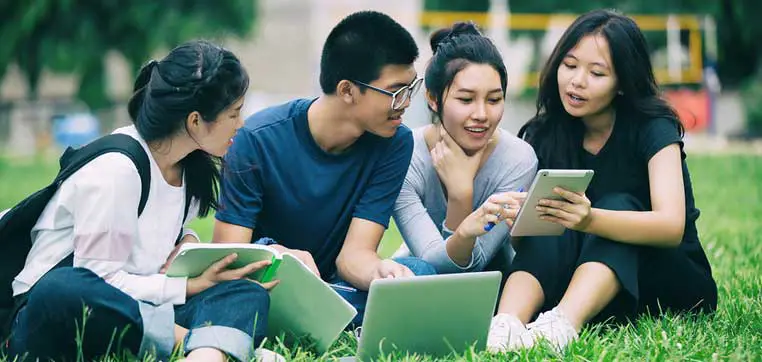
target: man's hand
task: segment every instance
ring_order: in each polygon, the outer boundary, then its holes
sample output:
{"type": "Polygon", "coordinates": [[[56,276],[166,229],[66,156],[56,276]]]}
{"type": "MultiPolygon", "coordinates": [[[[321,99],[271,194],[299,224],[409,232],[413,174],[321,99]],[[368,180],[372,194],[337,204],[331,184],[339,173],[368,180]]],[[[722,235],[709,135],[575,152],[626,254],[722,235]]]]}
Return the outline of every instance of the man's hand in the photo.
{"type": "Polygon", "coordinates": [[[412,272],[409,268],[390,259],[382,259],[379,263],[373,275],[373,279],[393,278],[402,277],[411,277],[416,275],[412,272]]]}
{"type": "Polygon", "coordinates": [[[308,251],[295,249],[290,249],[278,244],[274,244],[269,246],[281,253],[288,253],[293,255],[301,261],[316,275],[320,278],[320,273],[318,268],[312,256],[308,251]]]}

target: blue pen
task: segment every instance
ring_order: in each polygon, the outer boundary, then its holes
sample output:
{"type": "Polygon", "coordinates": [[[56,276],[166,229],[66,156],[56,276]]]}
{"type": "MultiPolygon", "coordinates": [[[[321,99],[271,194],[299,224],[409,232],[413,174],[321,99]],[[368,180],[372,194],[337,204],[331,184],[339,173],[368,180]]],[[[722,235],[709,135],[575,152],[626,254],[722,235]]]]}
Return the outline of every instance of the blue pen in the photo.
{"type": "MultiPolygon", "coordinates": [[[[490,231],[496,224],[492,222],[488,222],[484,227],[485,232],[486,231],[490,231]]],[[[523,192],[523,187],[522,187],[516,192],[523,192]]],[[[509,207],[507,207],[507,205],[502,206],[507,209],[509,209],[509,207]]],[[[499,214],[495,216],[498,216],[499,218],[499,214]]]]}

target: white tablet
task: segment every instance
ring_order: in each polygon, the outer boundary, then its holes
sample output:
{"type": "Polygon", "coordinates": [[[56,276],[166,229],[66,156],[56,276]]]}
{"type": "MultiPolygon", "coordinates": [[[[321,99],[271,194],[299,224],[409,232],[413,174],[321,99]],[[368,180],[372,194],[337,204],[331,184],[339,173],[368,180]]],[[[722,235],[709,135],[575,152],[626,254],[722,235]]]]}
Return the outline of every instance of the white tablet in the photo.
{"type": "Polygon", "coordinates": [[[511,236],[553,236],[563,234],[565,228],[561,225],[540,219],[540,213],[535,209],[540,199],[551,199],[560,200],[564,199],[552,191],[556,187],[560,187],[573,192],[585,192],[594,174],[594,170],[574,170],[552,169],[542,169],[538,171],[528,192],[527,198],[522,206],[511,230],[511,236]]]}

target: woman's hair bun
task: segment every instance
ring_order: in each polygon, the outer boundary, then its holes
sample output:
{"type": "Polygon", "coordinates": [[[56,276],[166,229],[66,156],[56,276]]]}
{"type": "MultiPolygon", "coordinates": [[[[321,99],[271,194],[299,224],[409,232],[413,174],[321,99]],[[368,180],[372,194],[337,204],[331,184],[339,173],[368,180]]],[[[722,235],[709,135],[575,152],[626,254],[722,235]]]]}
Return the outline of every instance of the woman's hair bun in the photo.
{"type": "Polygon", "coordinates": [[[430,36],[430,44],[432,52],[436,52],[438,48],[443,42],[461,35],[472,35],[481,36],[481,33],[474,23],[469,21],[470,22],[459,22],[450,27],[443,28],[436,31],[430,36]]]}

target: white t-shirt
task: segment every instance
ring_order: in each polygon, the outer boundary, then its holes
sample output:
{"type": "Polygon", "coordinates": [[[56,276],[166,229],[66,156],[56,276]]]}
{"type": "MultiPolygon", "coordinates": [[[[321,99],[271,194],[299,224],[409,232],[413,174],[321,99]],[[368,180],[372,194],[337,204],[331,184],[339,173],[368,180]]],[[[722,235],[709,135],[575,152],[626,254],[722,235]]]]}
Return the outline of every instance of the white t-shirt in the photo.
{"type": "MultiPolygon", "coordinates": [[[[186,278],[171,278],[158,273],[172,251],[182,225],[185,197],[185,181],[181,187],[170,186],[163,177],[146,144],[133,126],[118,129],[114,132],[130,135],[139,141],[149,156],[151,175],[150,191],[143,211],[139,219],[137,213],[141,192],[141,182],[136,166],[126,155],[114,152],[102,155],[94,159],[63,182],[44,210],[31,232],[32,246],[23,270],[17,275],[12,284],[14,295],[26,292],[49,270],[74,251],[73,266],[88,268],[109,283],[137,300],[158,304],[184,304],[186,296],[186,278]]],[[[193,201],[186,220],[192,220],[198,213],[198,203],[193,201]]],[[[184,229],[183,234],[193,233],[184,229]]]]}

